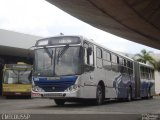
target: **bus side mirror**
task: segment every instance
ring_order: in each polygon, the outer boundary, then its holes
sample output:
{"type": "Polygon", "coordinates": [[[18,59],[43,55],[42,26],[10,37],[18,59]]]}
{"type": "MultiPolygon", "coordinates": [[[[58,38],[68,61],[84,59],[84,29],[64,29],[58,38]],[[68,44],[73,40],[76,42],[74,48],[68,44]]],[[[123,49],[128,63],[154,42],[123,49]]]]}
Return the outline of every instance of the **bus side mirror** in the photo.
{"type": "Polygon", "coordinates": [[[88,48],[87,49],[87,55],[89,55],[89,57],[92,53],[92,48],[90,47],[88,48]]]}

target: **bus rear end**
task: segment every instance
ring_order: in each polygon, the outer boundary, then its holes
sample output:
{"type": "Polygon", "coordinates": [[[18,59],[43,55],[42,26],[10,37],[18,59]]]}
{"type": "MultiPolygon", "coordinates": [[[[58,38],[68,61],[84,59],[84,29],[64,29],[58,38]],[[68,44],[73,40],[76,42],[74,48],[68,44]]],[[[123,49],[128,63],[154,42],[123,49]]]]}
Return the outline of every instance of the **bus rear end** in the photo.
{"type": "Polygon", "coordinates": [[[30,96],[31,94],[31,84],[24,84],[26,85],[22,84],[3,84],[3,96],[30,96]]]}
{"type": "Polygon", "coordinates": [[[7,97],[12,96],[31,96],[31,73],[32,67],[31,65],[21,64],[22,65],[18,64],[7,64],[4,66],[3,73],[3,78],[2,91],[2,95],[7,97]]]}

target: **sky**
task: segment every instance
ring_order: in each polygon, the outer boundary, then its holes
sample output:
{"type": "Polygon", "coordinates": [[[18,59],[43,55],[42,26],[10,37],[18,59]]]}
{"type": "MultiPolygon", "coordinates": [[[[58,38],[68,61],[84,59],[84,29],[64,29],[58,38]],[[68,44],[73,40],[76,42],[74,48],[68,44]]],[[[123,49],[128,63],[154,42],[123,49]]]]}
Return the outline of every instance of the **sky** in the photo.
{"type": "Polygon", "coordinates": [[[65,35],[81,35],[87,37],[88,39],[92,39],[96,42],[110,49],[117,51],[134,54],[139,53],[142,49],[146,49],[147,51],[151,51],[155,53],[160,53],[160,50],[155,49],[142,45],[138,44],[122,38],[113,35],[109,33],[105,32],[77,19],[66,13],[55,6],[49,3],[44,0],[0,0],[0,29],[4,29],[18,32],[28,34],[45,37],[48,37],[58,35],[62,33],[65,35]]]}

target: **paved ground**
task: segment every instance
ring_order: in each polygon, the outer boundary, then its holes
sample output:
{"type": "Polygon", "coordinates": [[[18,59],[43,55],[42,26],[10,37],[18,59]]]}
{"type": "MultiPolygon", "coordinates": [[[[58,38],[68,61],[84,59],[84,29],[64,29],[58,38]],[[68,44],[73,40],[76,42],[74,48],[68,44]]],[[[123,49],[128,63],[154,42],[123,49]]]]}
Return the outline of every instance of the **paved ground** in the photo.
{"type": "Polygon", "coordinates": [[[135,114],[154,113],[160,113],[160,97],[154,97],[153,99],[147,100],[138,100],[130,102],[109,101],[107,101],[104,105],[98,106],[91,105],[87,105],[76,103],[68,103],[61,107],[55,105],[54,100],[50,99],[10,99],[0,98],[0,113],[19,113],[46,114],[135,114]]]}

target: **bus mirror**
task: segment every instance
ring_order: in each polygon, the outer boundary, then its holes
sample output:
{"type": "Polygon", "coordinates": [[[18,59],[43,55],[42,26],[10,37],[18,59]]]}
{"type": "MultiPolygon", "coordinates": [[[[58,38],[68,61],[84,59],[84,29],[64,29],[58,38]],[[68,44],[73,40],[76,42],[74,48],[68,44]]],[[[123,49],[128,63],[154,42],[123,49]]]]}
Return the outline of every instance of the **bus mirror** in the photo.
{"type": "Polygon", "coordinates": [[[92,48],[90,46],[87,50],[87,54],[90,55],[92,54],[92,48]]]}

